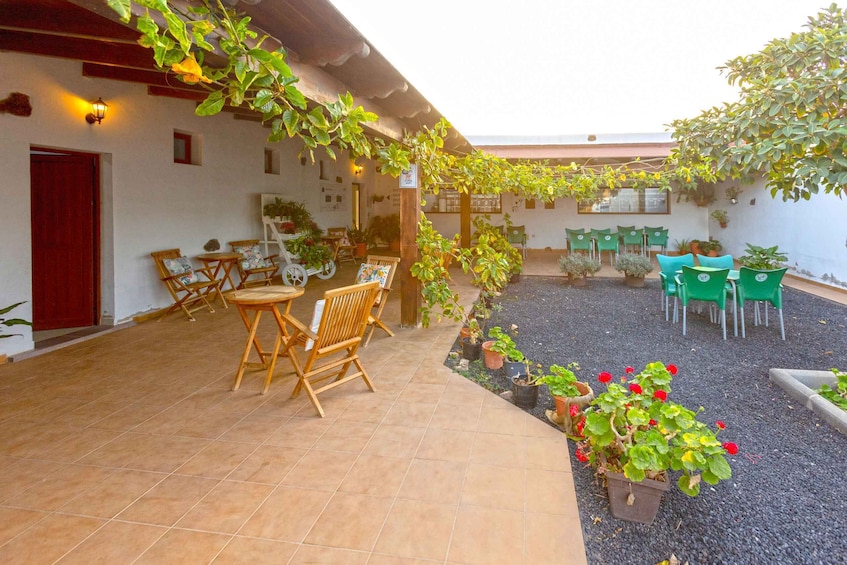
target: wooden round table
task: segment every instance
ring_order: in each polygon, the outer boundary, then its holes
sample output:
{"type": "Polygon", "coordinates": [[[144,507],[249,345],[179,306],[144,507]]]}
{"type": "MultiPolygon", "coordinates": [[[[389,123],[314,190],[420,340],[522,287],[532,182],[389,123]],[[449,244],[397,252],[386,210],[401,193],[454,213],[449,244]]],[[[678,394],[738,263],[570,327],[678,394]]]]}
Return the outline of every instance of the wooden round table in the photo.
{"type": "Polygon", "coordinates": [[[197,255],[197,259],[203,262],[204,266],[211,269],[213,267],[213,276],[216,280],[223,269],[223,276],[221,280],[220,287],[221,292],[224,292],[224,283],[229,283],[231,290],[235,290],[236,286],[233,281],[230,274],[237,261],[243,257],[240,253],[230,252],[214,252],[197,255]]]}
{"type": "Polygon", "coordinates": [[[264,287],[238,290],[229,294],[229,301],[236,305],[243,322],[248,331],[248,339],[239,366],[232,391],[238,390],[246,367],[249,366],[267,369],[265,381],[262,394],[266,394],[270,385],[276,361],[281,345],[289,337],[279,309],[280,305],[284,305],[284,313],[288,313],[293,299],[303,295],[305,291],[302,287],[284,286],[275,285],[264,287]],[[277,335],[272,352],[265,352],[262,348],[256,335],[261,315],[265,310],[272,313],[277,324],[277,335]],[[251,346],[255,349],[260,359],[260,363],[248,363],[251,346]],[[256,312],[251,322],[249,314],[250,311],[256,312]]]}

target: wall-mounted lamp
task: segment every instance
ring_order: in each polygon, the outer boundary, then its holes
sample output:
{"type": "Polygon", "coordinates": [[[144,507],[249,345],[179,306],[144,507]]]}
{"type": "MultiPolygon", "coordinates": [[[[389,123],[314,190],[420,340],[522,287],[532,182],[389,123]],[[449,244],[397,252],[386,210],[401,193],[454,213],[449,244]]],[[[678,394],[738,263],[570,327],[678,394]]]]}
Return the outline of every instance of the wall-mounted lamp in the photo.
{"type": "Polygon", "coordinates": [[[96,123],[100,124],[105,116],[108,106],[100,97],[99,99],[91,103],[92,107],[92,112],[87,114],[85,118],[87,123],[92,124],[96,123]]]}
{"type": "Polygon", "coordinates": [[[354,174],[358,176],[361,175],[364,169],[365,168],[361,165],[355,165],[354,168],[354,174]]]}

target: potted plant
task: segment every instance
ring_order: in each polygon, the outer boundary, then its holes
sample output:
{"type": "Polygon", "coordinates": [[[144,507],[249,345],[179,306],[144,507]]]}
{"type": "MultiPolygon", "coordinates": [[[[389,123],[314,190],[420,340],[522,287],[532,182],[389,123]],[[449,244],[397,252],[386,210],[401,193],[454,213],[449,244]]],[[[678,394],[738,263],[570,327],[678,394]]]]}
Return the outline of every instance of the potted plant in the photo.
{"type": "Polygon", "coordinates": [[[358,228],[348,227],[347,230],[348,236],[352,243],[356,245],[355,257],[362,258],[367,254],[368,240],[367,231],[358,228]]]}
{"type": "Polygon", "coordinates": [[[684,255],[692,252],[691,247],[691,242],[688,238],[683,238],[679,240],[675,240],[674,244],[676,255],[684,255]]]}
{"type": "MultiPolygon", "coordinates": [[[[492,340],[483,343],[483,350],[486,351],[486,366],[491,369],[498,369],[503,367],[504,361],[507,360],[512,363],[523,363],[525,359],[524,355],[517,347],[512,335],[516,335],[517,327],[513,324],[508,331],[504,331],[500,326],[495,326],[489,329],[488,335],[492,340]]],[[[508,376],[512,376],[511,371],[507,371],[508,376]]]]}
{"type": "Polygon", "coordinates": [[[542,376],[541,365],[537,366],[535,372],[530,370],[531,362],[524,357],[522,366],[526,367],[526,371],[518,374],[509,376],[513,387],[513,401],[517,407],[525,409],[532,409],[537,405],[539,385],[539,380],[542,376]]]}
{"type": "Polygon", "coordinates": [[[735,204],[738,202],[738,198],[743,191],[736,186],[726,187],[725,192],[726,197],[730,202],[731,204],[735,204]]]}
{"type": "Polygon", "coordinates": [[[718,222],[721,228],[726,228],[728,221],[728,215],[726,211],[727,210],[717,209],[710,214],[710,217],[718,222]]]}
{"type": "Polygon", "coordinates": [[[569,280],[573,286],[585,286],[586,276],[595,274],[601,267],[599,261],[593,259],[586,255],[575,253],[561,256],[558,261],[560,270],[568,275],[569,280]]]}
{"type": "MultiPolygon", "coordinates": [[[[21,318],[7,318],[1,317],[17,307],[25,303],[25,300],[0,309],[0,326],[5,328],[22,325],[31,327],[32,323],[21,318]]],[[[11,333],[4,333],[0,333],[0,339],[5,338],[9,338],[22,335],[23,334],[11,333]]],[[[6,355],[2,354],[0,357],[0,364],[6,361],[6,355]]]]}
{"type": "Polygon", "coordinates": [[[623,253],[617,255],[616,259],[615,268],[618,272],[623,272],[625,275],[625,285],[633,287],[644,287],[644,277],[654,269],[649,258],[641,254],[623,253]]]}
{"type": "Polygon", "coordinates": [[[772,270],[781,268],[783,263],[788,259],[787,255],[779,251],[777,246],[770,247],[766,248],[757,246],[747,243],[746,254],[738,258],[739,263],[749,268],[760,270],[772,270]]]}
{"type": "Polygon", "coordinates": [[[303,236],[287,241],[286,246],[287,250],[292,254],[297,256],[302,264],[308,269],[320,269],[332,259],[332,251],[325,245],[315,241],[311,236],[303,236]]]}
{"type": "Polygon", "coordinates": [[[462,357],[471,361],[479,359],[481,348],[480,338],[484,333],[477,317],[471,317],[467,320],[466,329],[466,336],[461,338],[462,352],[462,357]]]}
{"type": "Polygon", "coordinates": [[[723,249],[719,241],[715,239],[710,237],[708,241],[699,241],[699,249],[702,255],[713,256],[717,256],[719,252],[723,249]]]}
{"type": "Polygon", "coordinates": [[[571,436],[574,432],[574,426],[582,411],[594,398],[594,393],[588,383],[578,381],[574,371],[579,369],[579,364],[572,362],[565,367],[555,364],[549,366],[549,373],[542,375],[538,380],[538,384],[546,384],[551,395],[554,399],[556,406],[556,423],[562,426],[565,432],[571,436]]]}
{"type": "Polygon", "coordinates": [[[376,216],[371,220],[370,229],[372,237],[377,238],[387,244],[392,251],[399,251],[399,243],[401,231],[399,214],[395,213],[387,216],[376,216]]]}
{"type": "Polygon", "coordinates": [[[608,371],[600,373],[597,380],[607,385],[607,390],[596,397],[576,427],[582,439],[575,454],[578,460],[589,463],[606,479],[612,515],[617,518],[650,524],[656,514],[663,491],[668,489],[672,471],[683,471],[677,481],[678,489],[690,496],[697,496],[703,482],[712,485],[731,477],[731,469],[726,459],[726,454],[735,455],[739,446],[730,442],[722,443],[716,436],[727,427],[718,420],[715,431],[695,418],[698,413],[667,399],[671,391],[670,383],[677,370],[676,366],[653,362],[637,375],[629,366],[621,384],[610,382],[614,379],[608,371]]]}

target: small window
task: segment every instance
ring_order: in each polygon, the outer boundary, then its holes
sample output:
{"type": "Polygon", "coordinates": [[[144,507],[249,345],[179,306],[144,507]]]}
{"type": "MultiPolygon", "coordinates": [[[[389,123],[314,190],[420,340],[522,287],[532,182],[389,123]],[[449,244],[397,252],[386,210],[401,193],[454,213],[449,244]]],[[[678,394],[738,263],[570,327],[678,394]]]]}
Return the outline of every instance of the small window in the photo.
{"type": "Polygon", "coordinates": [[[548,201],[550,202],[545,201],[544,205],[544,209],[555,209],[555,200],[548,201]]]}
{"type": "Polygon", "coordinates": [[[193,164],[192,155],[192,137],[190,134],[174,131],[173,135],[174,143],[173,153],[174,155],[174,163],[189,164],[193,164]]]}
{"type": "Polygon", "coordinates": [[[271,174],[280,175],[280,164],[279,151],[274,149],[265,148],[264,153],[264,170],[265,174],[271,174]]]}
{"type": "Polygon", "coordinates": [[[535,209],[536,207],[536,203],[534,199],[526,199],[525,202],[525,209],[535,209]]]}

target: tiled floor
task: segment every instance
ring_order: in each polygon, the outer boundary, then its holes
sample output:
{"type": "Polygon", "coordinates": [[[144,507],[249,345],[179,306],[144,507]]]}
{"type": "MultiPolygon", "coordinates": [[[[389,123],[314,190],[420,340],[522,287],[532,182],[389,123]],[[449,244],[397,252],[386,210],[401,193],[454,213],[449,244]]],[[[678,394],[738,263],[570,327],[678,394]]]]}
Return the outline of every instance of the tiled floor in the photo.
{"type": "MultiPolygon", "coordinates": [[[[388,565],[432,563],[527,564],[586,563],[565,438],[561,433],[447,369],[442,363],[458,332],[457,325],[444,323],[429,329],[399,329],[393,339],[380,332],[360,355],[378,390],[375,394],[356,382],[321,395],[327,417],[321,420],[304,397],[289,398],[295,382],[287,360],[280,361],[269,394],[260,396],[262,375],[248,372],[239,392],[230,390],[246,334],[234,308],[199,314],[194,324],[175,314],[161,323],[148,322],[0,367],[0,563],[158,563],[326,563],[388,565]]],[[[347,262],[330,281],[310,280],[306,295],[296,300],[292,311],[301,319],[310,320],[313,302],[324,290],[354,279],[354,267],[347,262]]],[[[559,275],[555,252],[533,252],[525,268],[528,274],[559,275]]],[[[397,325],[399,306],[396,294],[389,302],[384,318],[397,325]]],[[[847,294],[806,285],[805,289],[842,302],[847,294]]],[[[266,342],[274,334],[271,324],[260,335],[266,342]]],[[[607,265],[599,276],[620,276],[607,265]]],[[[805,282],[786,279],[786,284],[801,287],[805,282]]]]}
{"type": "MultiPolygon", "coordinates": [[[[294,378],[287,360],[280,361],[269,394],[260,396],[261,374],[249,372],[237,393],[230,390],[246,334],[234,308],[199,314],[193,324],[174,314],[161,323],[149,322],[0,367],[0,563],[252,563],[324,563],[389,565],[409,563],[549,564],[585,563],[584,549],[565,439],[561,433],[447,369],[442,363],[456,336],[457,325],[444,323],[429,329],[399,329],[393,339],[380,332],[360,354],[378,390],[373,394],[357,381],[321,395],[327,417],[321,420],[303,396],[291,400],[294,378]]],[[[354,279],[354,267],[348,262],[331,281],[310,280],[307,294],[295,301],[293,313],[308,321],[313,302],[322,291],[354,279]]],[[[399,320],[396,294],[387,307],[386,320],[399,320]]],[[[273,336],[271,324],[261,330],[263,341],[273,336]]]]}

